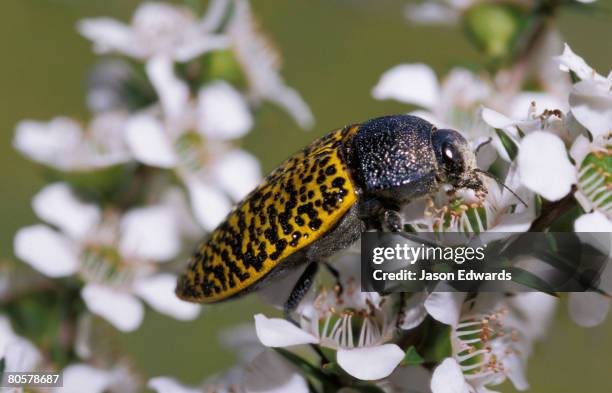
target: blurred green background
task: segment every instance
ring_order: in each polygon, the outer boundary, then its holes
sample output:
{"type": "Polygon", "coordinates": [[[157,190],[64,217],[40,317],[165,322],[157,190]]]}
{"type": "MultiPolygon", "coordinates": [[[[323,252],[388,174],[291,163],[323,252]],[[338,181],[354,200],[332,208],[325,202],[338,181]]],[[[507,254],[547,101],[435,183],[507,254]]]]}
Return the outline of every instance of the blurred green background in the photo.
{"type": "MultiPolygon", "coordinates": [[[[258,115],[256,129],[246,138],[246,147],[262,159],[264,170],[268,171],[292,152],[328,130],[379,115],[407,111],[409,107],[393,102],[377,102],[369,94],[382,72],[401,62],[425,62],[441,73],[460,60],[477,61],[479,56],[456,27],[410,26],[402,16],[406,0],[260,0],[252,3],[264,29],[281,50],[284,60],[284,74],[289,84],[301,92],[315,114],[317,125],[312,132],[301,131],[283,111],[271,106],[264,106],[258,115]]],[[[45,183],[40,171],[11,148],[11,141],[15,124],[22,118],[44,120],[63,113],[86,121],[88,115],[84,102],[84,83],[87,70],[96,60],[89,43],[75,32],[75,24],[80,18],[107,15],[127,20],[138,2],[134,0],[2,0],[0,7],[0,188],[0,258],[12,258],[12,237],[17,228],[36,221],[30,207],[30,198],[45,183]]],[[[254,296],[246,299],[208,309],[195,322],[178,322],[149,311],[144,324],[137,332],[121,336],[121,343],[134,356],[137,368],[148,376],[173,375],[187,383],[194,383],[233,364],[233,355],[220,347],[217,337],[226,327],[239,322],[248,322],[256,309],[265,309],[254,296]]],[[[563,305],[549,332],[549,338],[538,346],[529,366],[529,378],[533,392],[612,392],[612,318],[605,324],[593,329],[582,329],[569,321],[563,305]]],[[[565,12],[560,15],[559,25],[571,47],[605,76],[612,66],[612,16],[565,12]]],[[[609,10],[611,1],[598,2],[609,10]]],[[[514,391],[507,382],[504,391],[514,391]]]]}

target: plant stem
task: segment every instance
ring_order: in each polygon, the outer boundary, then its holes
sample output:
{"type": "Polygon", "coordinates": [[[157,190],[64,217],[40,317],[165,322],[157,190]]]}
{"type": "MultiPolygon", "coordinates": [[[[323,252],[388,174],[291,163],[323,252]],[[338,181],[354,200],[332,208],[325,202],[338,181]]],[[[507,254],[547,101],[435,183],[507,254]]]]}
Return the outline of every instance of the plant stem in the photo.
{"type": "Polygon", "coordinates": [[[543,206],[540,216],[533,222],[528,231],[531,232],[541,232],[547,228],[558,218],[575,206],[575,201],[573,195],[575,190],[575,186],[569,194],[560,200],[555,202],[549,203],[543,206]]]}

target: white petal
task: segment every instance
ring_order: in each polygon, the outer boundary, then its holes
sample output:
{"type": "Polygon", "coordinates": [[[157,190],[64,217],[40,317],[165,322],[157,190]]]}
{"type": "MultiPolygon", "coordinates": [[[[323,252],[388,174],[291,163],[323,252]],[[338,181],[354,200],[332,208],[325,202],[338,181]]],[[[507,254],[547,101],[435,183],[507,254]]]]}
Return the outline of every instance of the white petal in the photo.
{"type": "Polygon", "coordinates": [[[131,294],[115,290],[115,289],[95,284],[88,284],[82,289],[81,294],[89,310],[105,319],[118,329],[124,332],[129,332],[138,328],[142,322],[144,315],[144,309],[142,303],[135,297],[131,294]]]}
{"type": "Polygon", "coordinates": [[[560,69],[567,72],[571,70],[578,76],[581,80],[592,79],[596,78],[597,74],[584,60],[584,59],[574,53],[566,42],[562,55],[558,57],[560,64],[560,69]]]}
{"type": "Polygon", "coordinates": [[[189,93],[189,88],[185,82],[176,77],[173,67],[173,63],[170,58],[162,56],[157,56],[147,62],[146,67],[147,74],[158,95],[166,116],[172,119],[178,119],[186,109],[188,103],[189,93]]]}
{"type": "Polygon", "coordinates": [[[486,170],[494,163],[498,156],[497,150],[496,146],[491,142],[490,144],[490,137],[486,136],[482,136],[471,140],[469,144],[473,147],[473,151],[477,151],[477,167],[486,170]]]}
{"type": "Polygon", "coordinates": [[[465,299],[466,294],[458,292],[432,292],[425,301],[425,308],[430,315],[437,320],[445,324],[452,326],[456,326],[458,322],[463,302],[465,299]]]}
{"type": "Polygon", "coordinates": [[[4,348],[5,355],[4,359],[5,363],[5,371],[16,372],[24,372],[36,370],[37,365],[43,360],[41,354],[38,350],[32,343],[22,337],[14,336],[4,348]]]}
{"type": "Polygon", "coordinates": [[[427,309],[423,306],[427,296],[425,292],[413,294],[407,301],[404,306],[404,317],[400,326],[401,329],[408,330],[413,328],[417,326],[426,318],[427,314],[427,309]]]}
{"type": "Polygon", "coordinates": [[[211,0],[208,4],[205,14],[200,23],[199,27],[202,31],[209,32],[218,30],[225,19],[227,9],[229,2],[228,0],[211,0]]]}
{"type": "Polygon", "coordinates": [[[432,393],[469,393],[470,391],[462,373],[460,366],[455,359],[447,358],[434,370],[432,377],[431,386],[432,393]]]}
{"type": "Polygon", "coordinates": [[[296,90],[282,83],[278,83],[269,93],[266,98],[287,111],[302,129],[311,129],[314,125],[315,121],[314,116],[308,105],[296,90]]]}
{"type": "Polygon", "coordinates": [[[297,393],[308,393],[309,389],[306,380],[278,354],[272,351],[268,350],[257,356],[249,365],[245,372],[243,384],[245,393],[282,393],[286,392],[297,393]]]}
{"type": "Polygon", "coordinates": [[[270,347],[282,347],[313,343],[318,343],[318,339],[309,333],[299,328],[287,320],[279,318],[268,318],[262,314],[256,314],[254,317],[257,336],[263,345],[270,347]]]}
{"type": "Polygon", "coordinates": [[[545,337],[549,330],[550,324],[554,315],[558,302],[558,298],[541,292],[525,292],[523,293],[518,293],[508,300],[519,312],[526,326],[522,332],[532,339],[539,339],[545,337]]]}
{"type": "Polygon", "coordinates": [[[225,82],[218,81],[210,84],[201,89],[198,96],[198,128],[205,136],[217,139],[225,140],[239,138],[246,134],[253,127],[253,121],[251,113],[245,100],[241,94],[229,84],[225,82]]]}
{"type": "Polygon", "coordinates": [[[570,317],[579,325],[585,327],[593,327],[599,325],[605,320],[610,307],[610,299],[598,293],[592,292],[582,292],[578,293],[571,293],[569,297],[568,305],[570,317]]]}
{"type": "Polygon", "coordinates": [[[612,223],[605,215],[598,211],[587,214],[582,215],[575,221],[574,226],[576,232],[597,232],[612,233],[612,223]]]}
{"type": "Polygon", "coordinates": [[[526,232],[528,230],[535,218],[535,204],[525,200],[530,206],[522,212],[518,212],[503,215],[497,222],[493,228],[489,228],[489,232],[504,233],[526,232]]]}
{"type": "Polygon", "coordinates": [[[151,116],[142,114],[134,116],[128,120],[125,131],[126,135],[126,142],[136,159],[145,164],[157,167],[166,168],[173,168],[176,164],[176,157],[174,153],[172,143],[162,124],[158,120],[151,116]]]}
{"type": "MultiPolygon", "coordinates": [[[[582,243],[589,244],[599,250],[606,255],[612,257],[612,252],[611,248],[612,244],[612,221],[605,215],[597,210],[591,213],[582,215],[574,222],[574,229],[577,235],[580,239],[582,243]]],[[[600,284],[600,288],[606,290],[604,286],[608,287],[602,275],[602,281],[600,284]]],[[[608,263],[604,271],[608,271],[612,272],[612,264],[608,263]]]]}
{"type": "Polygon", "coordinates": [[[168,377],[154,377],[147,382],[147,387],[153,390],[158,393],[201,393],[201,390],[196,389],[187,387],[181,384],[172,378],[168,377]]]}
{"type": "Polygon", "coordinates": [[[568,194],[572,185],[576,180],[575,168],[568,159],[565,147],[560,138],[555,135],[546,132],[536,131],[526,136],[522,141],[519,148],[518,161],[521,182],[528,188],[549,200],[556,201],[568,194]]]}
{"type": "Polygon", "coordinates": [[[385,72],[381,77],[378,83],[374,88],[372,92],[373,97],[380,100],[385,99],[393,99],[407,103],[424,107],[430,109],[437,105],[440,95],[440,87],[436,75],[430,67],[424,64],[401,64],[385,72]]]}
{"type": "Polygon", "coordinates": [[[59,117],[47,123],[26,120],[17,124],[13,146],[31,159],[41,163],[48,164],[59,167],[63,169],[66,159],[63,154],[79,145],[82,137],[82,129],[79,124],[71,119],[59,117]]]}
{"type": "Polygon", "coordinates": [[[127,212],[123,217],[121,221],[121,236],[119,248],[123,256],[135,256],[156,261],[164,261],[174,258],[180,250],[180,240],[179,233],[173,213],[168,206],[161,205],[142,208],[133,209],[127,212]]]}
{"type": "Polygon", "coordinates": [[[74,246],[66,237],[44,225],[35,225],[20,229],[16,234],[14,241],[14,248],[16,256],[24,261],[40,272],[50,277],[64,277],[75,273],[80,265],[77,254],[77,251],[74,246]]]}
{"type": "Polygon", "coordinates": [[[585,157],[590,153],[591,143],[585,135],[578,135],[574,141],[571,147],[570,151],[570,155],[579,167],[585,157]]]}
{"type": "Polygon", "coordinates": [[[117,51],[132,56],[140,57],[140,51],[134,46],[134,35],[131,28],[123,23],[117,21],[111,18],[102,17],[98,18],[85,19],[79,22],[77,26],[80,34],[93,42],[95,51],[102,53],[113,51],[117,51]]]}
{"type": "Polygon", "coordinates": [[[200,306],[196,304],[186,302],[180,299],[175,294],[177,277],[171,274],[163,273],[137,280],[134,284],[134,289],[135,293],[146,301],[155,310],[179,320],[194,320],[199,314],[200,310],[200,306]]]}
{"type": "Polygon", "coordinates": [[[489,108],[484,107],[482,110],[481,115],[484,121],[489,125],[494,128],[499,129],[504,129],[513,125],[515,122],[506,116],[496,111],[489,108]]]}
{"type": "Polygon", "coordinates": [[[403,359],[405,355],[401,348],[395,344],[384,344],[382,345],[349,349],[339,349],[336,356],[339,366],[348,373],[354,377],[363,380],[376,380],[384,378],[390,375],[403,359]]]}
{"type": "Polygon", "coordinates": [[[240,149],[235,149],[222,155],[213,165],[211,169],[215,179],[226,192],[236,201],[240,200],[255,188],[259,183],[261,179],[261,170],[259,162],[254,156],[240,149]]]}
{"type": "Polygon", "coordinates": [[[84,364],[71,364],[63,370],[63,387],[53,390],[58,393],[102,393],[108,389],[112,382],[112,377],[110,372],[103,370],[84,364]]]}
{"type": "Polygon", "coordinates": [[[604,135],[612,130],[612,93],[610,90],[612,86],[608,83],[597,82],[592,80],[585,80],[575,84],[570,93],[569,101],[572,113],[578,122],[588,129],[595,138],[600,135],[604,135]]]}
{"type": "Polygon", "coordinates": [[[101,214],[99,208],[95,205],[81,202],[74,194],[69,186],[65,183],[54,183],[47,186],[42,190],[33,198],[32,203],[33,209],[39,218],[57,226],[70,236],[77,239],[81,238],[99,223],[101,214]]]}
{"type": "Polygon", "coordinates": [[[504,358],[503,362],[505,373],[510,380],[514,386],[516,390],[520,391],[524,391],[529,389],[529,384],[527,380],[525,367],[525,363],[521,357],[521,354],[510,351],[504,358]]]}
{"type": "MultiPolygon", "coordinates": [[[[489,108],[482,108],[481,116],[484,122],[493,128],[502,130],[509,137],[516,142],[516,138],[518,138],[518,132],[514,121],[502,114],[489,108]]],[[[493,133],[493,140],[491,144],[500,156],[503,159],[507,162],[513,161],[510,158],[506,149],[502,143],[497,133],[493,133]]]]}
{"type": "Polygon", "coordinates": [[[231,209],[231,205],[227,197],[218,189],[196,179],[190,177],[186,182],[190,197],[193,210],[198,221],[203,228],[207,230],[212,230],[225,218],[231,209]]]}

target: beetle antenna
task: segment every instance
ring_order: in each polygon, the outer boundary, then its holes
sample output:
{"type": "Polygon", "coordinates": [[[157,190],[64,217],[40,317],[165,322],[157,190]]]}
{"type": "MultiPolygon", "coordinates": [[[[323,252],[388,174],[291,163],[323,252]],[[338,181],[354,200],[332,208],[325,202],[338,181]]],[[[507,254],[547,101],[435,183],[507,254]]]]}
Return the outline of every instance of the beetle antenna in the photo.
{"type": "Polygon", "coordinates": [[[483,174],[497,182],[500,185],[507,190],[526,207],[528,207],[528,206],[523,199],[518,196],[516,192],[514,192],[511,188],[506,185],[496,176],[489,172],[483,170],[479,168],[475,168],[474,170],[479,173],[483,174]]]}
{"type": "Polygon", "coordinates": [[[474,154],[477,155],[480,149],[485,146],[491,143],[492,142],[492,138],[490,137],[484,141],[482,142],[476,147],[475,152],[474,154]]]}

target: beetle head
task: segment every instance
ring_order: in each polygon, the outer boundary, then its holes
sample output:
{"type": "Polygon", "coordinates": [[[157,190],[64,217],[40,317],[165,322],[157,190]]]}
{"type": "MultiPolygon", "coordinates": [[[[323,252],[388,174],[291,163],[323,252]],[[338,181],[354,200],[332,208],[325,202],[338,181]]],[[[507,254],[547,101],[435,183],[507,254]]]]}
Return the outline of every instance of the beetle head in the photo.
{"type": "Polygon", "coordinates": [[[437,162],[438,169],[436,172],[437,179],[441,182],[448,183],[457,188],[468,188],[473,190],[478,193],[486,190],[479,174],[480,172],[477,166],[475,154],[470,149],[468,143],[459,132],[449,129],[441,129],[433,132],[432,137],[432,142],[437,162]]]}
{"type": "Polygon", "coordinates": [[[354,175],[365,194],[393,207],[400,206],[405,203],[436,191],[438,183],[448,183],[457,188],[469,188],[480,194],[486,191],[476,166],[476,159],[467,142],[456,130],[438,130],[430,123],[418,117],[409,115],[396,115],[372,119],[362,124],[354,138],[348,153],[350,164],[354,175]]]}

